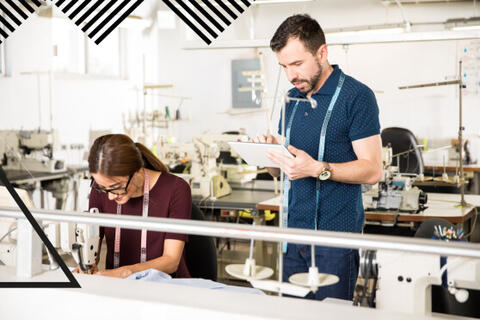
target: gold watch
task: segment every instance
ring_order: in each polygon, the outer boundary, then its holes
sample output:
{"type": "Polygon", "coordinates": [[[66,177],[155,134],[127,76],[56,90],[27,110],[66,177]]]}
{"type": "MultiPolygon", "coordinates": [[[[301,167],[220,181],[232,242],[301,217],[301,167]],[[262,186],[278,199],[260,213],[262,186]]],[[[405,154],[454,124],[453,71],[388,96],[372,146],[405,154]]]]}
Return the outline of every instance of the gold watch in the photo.
{"type": "Polygon", "coordinates": [[[330,163],[325,162],[324,161],[325,165],[322,169],[318,176],[318,179],[323,181],[329,179],[331,176],[331,168],[329,164],[330,163]]]}

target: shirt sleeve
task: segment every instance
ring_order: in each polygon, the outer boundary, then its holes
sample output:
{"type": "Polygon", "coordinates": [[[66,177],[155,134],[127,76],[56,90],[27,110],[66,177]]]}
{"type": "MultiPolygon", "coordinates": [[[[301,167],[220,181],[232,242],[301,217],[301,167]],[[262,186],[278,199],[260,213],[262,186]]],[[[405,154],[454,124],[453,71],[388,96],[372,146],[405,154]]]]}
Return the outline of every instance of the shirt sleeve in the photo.
{"type": "MultiPolygon", "coordinates": [[[[191,217],[192,202],[190,186],[182,178],[177,178],[175,181],[174,189],[170,200],[169,207],[168,217],[178,219],[190,219],[191,217]]],[[[184,241],[188,241],[188,235],[184,234],[172,233],[166,233],[165,239],[174,239],[184,241]]]]}
{"type": "Polygon", "coordinates": [[[380,134],[379,110],[375,96],[372,90],[365,86],[354,99],[353,103],[350,110],[350,125],[349,136],[352,141],[380,134]]]}
{"type": "MultiPolygon", "coordinates": [[[[100,193],[92,189],[89,195],[89,210],[92,208],[97,208],[100,212],[104,212],[103,199],[102,201],[101,195],[100,193]]],[[[99,234],[100,240],[102,240],[104,236],[105,232],[104,227],[100,226],[99,229],[99,234]]]]}

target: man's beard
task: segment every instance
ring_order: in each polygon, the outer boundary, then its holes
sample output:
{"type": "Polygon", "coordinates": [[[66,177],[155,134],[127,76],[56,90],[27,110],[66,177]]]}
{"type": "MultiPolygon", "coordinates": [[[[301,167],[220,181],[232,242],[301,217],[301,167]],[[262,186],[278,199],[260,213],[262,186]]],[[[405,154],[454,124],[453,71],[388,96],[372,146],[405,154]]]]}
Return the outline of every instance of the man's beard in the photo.
{"type": "Polygon", "coordinates": [[[296,78],[291,81],[292,84],[304,82],[307,84],[303,89],[297,89],[305,95],[309,94],[317,85],[320,80],[323,70],[322,66],[320,64],[317,59],[317,61],[318,71],[309,80],[296,78]]]}

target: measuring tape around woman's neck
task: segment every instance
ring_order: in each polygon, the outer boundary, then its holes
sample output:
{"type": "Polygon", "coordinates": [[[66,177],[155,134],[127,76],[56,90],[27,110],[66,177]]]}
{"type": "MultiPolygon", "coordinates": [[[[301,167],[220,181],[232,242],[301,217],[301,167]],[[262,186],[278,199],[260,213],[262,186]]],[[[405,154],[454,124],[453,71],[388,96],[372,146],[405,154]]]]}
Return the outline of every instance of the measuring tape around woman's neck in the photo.
{"type": "MultiPolygon", "coordinates": [[[[142,217],[148,217],[149,195],[149,190],[150,182],[149,175],[144,167],[144,187],[143,200],[142,217]]],[[[121,228],[117,227],[115,230],[114,260],[114,268],[118,268],[120,263],[120,246],[121,232],[121,228]]],[[[140,262],[142,263],[146,261],[146,257],[147,233],[146,229],[141,229],[141,249],[140,262]]],[[[121,216],[121,205],[117,203],[117,214],[121,216]]]]}

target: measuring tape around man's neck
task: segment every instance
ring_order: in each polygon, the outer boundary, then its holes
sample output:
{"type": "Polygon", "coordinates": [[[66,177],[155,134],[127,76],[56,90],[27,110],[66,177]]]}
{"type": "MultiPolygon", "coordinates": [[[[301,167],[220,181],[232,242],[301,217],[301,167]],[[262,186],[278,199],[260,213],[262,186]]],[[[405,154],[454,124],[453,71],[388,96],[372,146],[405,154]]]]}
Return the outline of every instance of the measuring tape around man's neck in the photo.
{"type": "MultiPolygon", "coordinates": [[[[144,175],[145,179],[144,186],[143,202],[142,215],[144,217],[148,217],[149,195],[149,186],[150,184],[149,175],[144,167],[144,175]]],[[[120,246],[121,232],[121,228],[117,227],[115,230],[114,260],[114,268],[118,268],[120,264],[120,246]]],[[[147,230],[142,228],[141,233],[141,250],[140,261],[141,263],[146,262],[147,230]]],[[[117,203],[117,214],[121,215],[121,205],[117,203]]]]}
{"type": "MultiPolygon", "coordinates": [[[[327,128],[332,112],[341,90],[346,76],[341,72],[336,90],[331,100],[324,119],[321,130],[320,135],[318,155],[317,161],[323,161],[325,150],[325,143],[327,128]]],[[[282,223],[284,228],[288,227],[288,211],[289,193],[291,185],[290,181],[286,175],[284,181],[284,195],[283,210],[282,223]]],[[[297,100],[290,116],[286,131],[286,146],[290,146],[290,139],[293,120],[300,101],[297,100]]],[[[316,185],[316,205],[314,217],[314,222],[315,230],[317,230],[317,218],[319,205],[320,187],[320,182],[317,178],[316,185]]],[[[282,244],[283,252],[286,252],[287,246],[287,241],[282,244]]]]}

